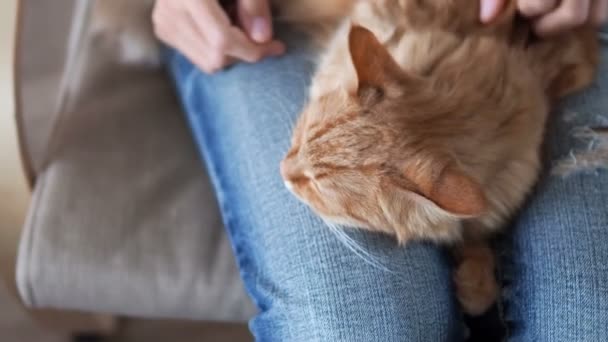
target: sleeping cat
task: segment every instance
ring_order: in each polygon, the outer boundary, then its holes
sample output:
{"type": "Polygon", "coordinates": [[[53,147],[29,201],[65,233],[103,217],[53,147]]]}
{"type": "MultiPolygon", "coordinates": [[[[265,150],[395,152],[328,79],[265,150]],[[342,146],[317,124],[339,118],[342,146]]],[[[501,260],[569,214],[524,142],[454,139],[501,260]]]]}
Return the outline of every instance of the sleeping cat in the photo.
{"type": "Polygon", "coordinates": [[[280,166],[286,187],[328,222],[391,234],[402,244],[412,240],[427,240],[453,245],[458,263],[455,273],[457,296],[465,311],[473,315],[483,313],[496,299],[498,289],[494,276],[494,260],[485,240],[504,227],[505,223],[521,205],[536,181],[541,168],[540,149],[551,101],[591,84],[599,58],[594,31],[586,28],[560,37],[528,44],[526,35],[519,34],[525,24],[515,25],[515,2],[511,2],[508,9],[493,24],[482,26],[478,21],[478,1],[462,0],[378,0],[359,2],[328,45],[311,85],[310,98],[295,128],[291,147],[280,166]]]}
{"type": "MultiPolygon", "coordinates": [[[[274,0],[279,19],[308,26],[312,23],[332,28],[310,89],[309,100],[295,128],[291,147],[280,167],[286,186],[299,198],[328,222],[391,234],[402,244],[415,240],[429,240],[452,246],[458,262],[455,273],[457,296],[465,311],[471,314],[481,314],[495,301],[498,290],[494,276],[494,259],[486,241],[493,234],[503,229],[506,222],[521,205],[537,178],[541,165],[539,153],[550,105],[555,100],[582,88],[592,82],[598,59],[595,33],[590,29],[583,29],[548,40],[528,44],[525,24],[515,25],[515,3],[511,0],[503,15],[487,26],[478,23],[479,1],[473,0],[274,0]]],[[[148,17],[153,0],[115,0],[102,0],[93,12],[94,32],[113,43],[122,61],[158,63],[158,44],[154,39],[148,17]]]]}

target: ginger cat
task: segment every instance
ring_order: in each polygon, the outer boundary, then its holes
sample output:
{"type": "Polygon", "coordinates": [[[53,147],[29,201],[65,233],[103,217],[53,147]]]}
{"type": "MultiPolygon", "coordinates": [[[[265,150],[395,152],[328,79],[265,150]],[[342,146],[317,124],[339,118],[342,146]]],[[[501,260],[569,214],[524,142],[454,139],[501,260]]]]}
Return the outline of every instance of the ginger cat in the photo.
{"type": "MultiPolygon", "coordinates": [[[[598,49],[594,30],[587,28],[548,40],[528,44],[526,23],[515,24],[515,0],[510,1],[502,16],[487,26],[478,22],[479,0],[273,0],[278,19],[308,27],[330,27],[329,35],[310,89],[309,101],[295,128],[291,148],[281,164],[281,173],[288,189],[327,221],[390,234],[403,244],[413,240],[429,240],[452,246],[458,263],[454,275],[458,299],[467,313],[481,314],[496,300],[498,289],[494,276],[494,256],[485,242],[491,235],[503,229],[507,221],[522,204],[536,181],[541,167],[540,147],[551,102],[591,84],[598,61],[598,49]]],[[[149,17],[154,0],[100,0],[93,11],[93,33],[114,49],[122,62],[157,64],[160,60],[149,17]]],[[[325,31],[315,38],[327,39],[325,31]]]]}
{"type": "Polygon", "coordinates": [[[522,204],[535,183],[541,168],[540,150],[551,101],[591,84],[598,60],[595,31],[584,29],[549,40],[527,44],[524,24],[515,25],[515,1],[493,24],[482,26],[478,21],[478,0],[378,0],[357,2],[350,16],[340,27],[327,47],[311,85],[310,98],[295,128],[291,147],[281,164],[281,173],[287,187],[326,221],[391,234],[402,244],[412,240],[429,240],[453,246],[458,264],[455,273],[457,296],[465,312],[475,315],[485,312],[497,298],[498,288],[494,275],[494,259],[486,241],[493,234],[503,229],[507,221],[522,204]]]}

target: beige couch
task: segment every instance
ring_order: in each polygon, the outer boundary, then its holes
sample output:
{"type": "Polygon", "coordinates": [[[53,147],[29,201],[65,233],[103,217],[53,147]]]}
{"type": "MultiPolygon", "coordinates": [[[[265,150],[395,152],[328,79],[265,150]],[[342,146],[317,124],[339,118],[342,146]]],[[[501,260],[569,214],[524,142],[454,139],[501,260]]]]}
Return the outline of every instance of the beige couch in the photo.
{"type": "MultiPolygon", "coordinates": [[[[32,140],[41,138],[27,132],[34,124],[26,111],[15,109],[15,105],[2,103],[1,126],[2,165],[0,214],[4,268],[9,279],[14,279],[21,299],[29,308],[55,308],[126,316],[176,318],[223,321],[245,321],[256,312],[243,288],[205,171],[181,114],[170,80],[163,71],[140,70],[117,65],[97,46],[87,31],[91,1],[76,1],[62,79],[56,108],[48,108],[49,115],[54,117],[50,138],[36,149],[32,140]],[[33,155],[28,154],[27,149],[43,151],[33,155]]],[[[14,6],[16,0],[2,0],[0,13],[9,13],[2,6],[14,6]]],[[[3,72],[12,72],[11,62],[0,61],[3,72]]],[[[4,86],[17,74],[1,74],[4,86]]],[[[22,103],[37,100],[23,95],[22,103]]],[[[15,22],[2,22],[9,27],[15,22]]]]}

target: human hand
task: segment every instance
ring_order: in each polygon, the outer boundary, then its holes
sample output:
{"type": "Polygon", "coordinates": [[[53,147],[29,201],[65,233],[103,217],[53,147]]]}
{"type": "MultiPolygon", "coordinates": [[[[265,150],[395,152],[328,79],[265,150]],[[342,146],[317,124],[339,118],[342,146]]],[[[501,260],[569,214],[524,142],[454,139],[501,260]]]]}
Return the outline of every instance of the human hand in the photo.
{"type": "MultiPolygon", "coordinates": [[[[534,20],[534,31],[541,36],[547,36],[559,33],[579,26],[588,23],[596,25],[600,25],[608,20],[608,0],[516,0],[518,9],[523,15],[534,20]]],[[[490,22],[499,14],[507,0],[481,0],[481,5],[480,17],[483,22],[490,22]]]]}
{"type": "Polygon", "coordinates": [[[217,0],[156,0],[152,16],[155,32],[158,38],[167,44],[177,49],[202,70],[208,73],[214,73],[237,61],[256,62],[265,57],[280,55],[285,51],[284,43],[273,39],[272,22],[268,0],[237,0],[238,26],[235,26],[217,0]]]}

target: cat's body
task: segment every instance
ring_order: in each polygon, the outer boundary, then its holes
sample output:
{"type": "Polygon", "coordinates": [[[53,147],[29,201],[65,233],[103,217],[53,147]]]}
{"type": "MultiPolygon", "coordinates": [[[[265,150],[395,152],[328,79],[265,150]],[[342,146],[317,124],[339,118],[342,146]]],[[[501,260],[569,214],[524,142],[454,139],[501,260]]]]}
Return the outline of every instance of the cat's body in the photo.
{"type": "Polygon", "coordinates": [[[292,146],[280,168],[288,188],[328,222],[389,233],[403,243],[414,239],[456,244],[460,264],[456,272],[458,296],[466,311],[475,314],[483,312],[494,300],[497,294],[492,256],[485,244],[486,239],[504,227],[507,221],[521,205],[535,183],[541,168],[540,149],[551,101],[591,83],[597,61],[597,49],[592,31],[584,29],[555,39],[527,46],[515,26],[514,2],[495,23],[485,26],[477,20],[478,8],[466,0],[378,0],[360,2],[329,44],[312,82],[309,101],[295,129],[292,146]]]}

